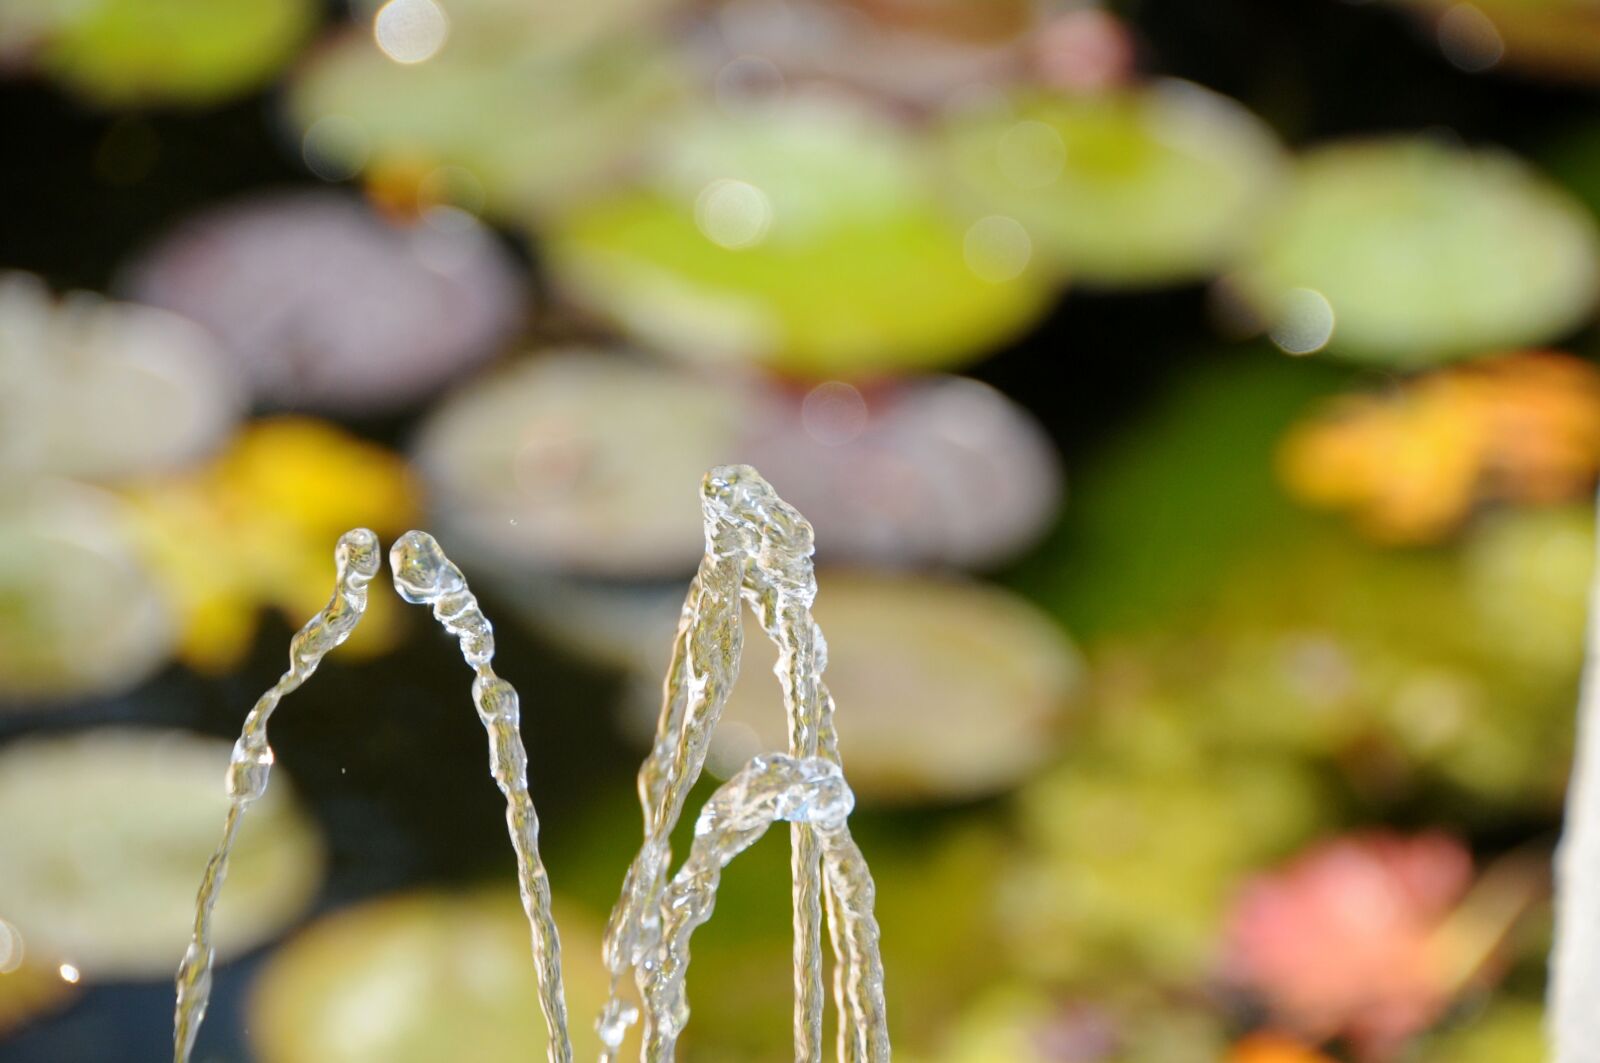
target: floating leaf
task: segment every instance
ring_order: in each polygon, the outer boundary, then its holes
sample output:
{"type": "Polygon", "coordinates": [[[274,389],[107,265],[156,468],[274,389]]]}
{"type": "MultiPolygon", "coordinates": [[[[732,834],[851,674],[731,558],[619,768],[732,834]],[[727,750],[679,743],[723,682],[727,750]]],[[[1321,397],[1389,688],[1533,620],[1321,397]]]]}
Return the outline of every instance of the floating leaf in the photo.
{"type": "Polygon", "coordinates": [[[841,102],[809,98],[730,116],[704,112],[662,131],[649,180],[567,216],[551,231],[548,252],[558,283],[576,299],[596,308],[645,341],[685,357],[711,361],[753,361],[799,376],[856,377],[970,361],[1025,327],[1043,310],[1049,292],[1032,260],[1032,242],[1017,222],[999,217],[960,221],[944,213],[925,156],[901,129],[841,102]]]}
{"type": "Polygon", "coordinates": [[[184,0],[98,0],[86,3],[49,0],[20,0],[21,13],[0,18],[0,29],[12,30],[19,24],[37,51],[33,61],[39,69],[95,103],[122,106],[168,103],[208,105],[257,88],[274,74],[312,30],[318,11],[312,0],[212,0],[198,4],[184,0]]]}
{"type": "Polygon", "coordinates": [[[685,75],[658,42],[637,33],[614,34],[586,44],[599,27],[574,25],[553,29],[571,14],[645,6],[625,0],[620,4],[449,5],[452,35],[438,55],[418,64],[398,64],[380,52],[368,35],[352,33],[318,53],[292,82],[287,104],[291,122],[303,133],[309,160],[317,167],[316,154],[331,152],[335,171],[361,171],[380,184],[401,180],[412,188],[455,175],[471,184],[486,209],[501,216],[540,216],[594,192],[594,185],[627,159],[664,111],[684,93],[685,75]]]}
{"type": "MultiPolygon", "coordinates": [[[[815,613],[830,642],[826,680],[841,709],[837,723],[853,786],[860,799],[894,802],[972,798],[1011,786],[1050,760],[1078,678],[1079,664],[1074,649],[1058,628],[1024,601],[996,588],[973,583],[835,571],[823,573],[815,613]]],[[[724,773],[758,751],[785,748],[787,734],[777,692],[755,683],[735,687],[712,743],[713,756],[724,773]]],[[[762,675],[777,655],[748,616],[745,671],[762,675]]]]}
{"type": "Polygon", "coordinates": [[[936,563],[965,566],[994,564],[1034,544],[1054,516],[1062,494],[1060,463],[1049,437],[1028,412],[996,390],[978,382],[956,377],[924,377],[865,390],[835,380],[801,393],[771,391],[749,398],[741,459],[763,470],[816,527],[819,555],[827,560],[898,565],[936,563]]]}
{"type": "Polygon", "coordinates": [[[947,148],[957,170],[987,207],[1022,222],[1042,253],[1060,263],[1075,280],[1111,286],[1162,284],[1194,279],[1218,271],[1254,236],[1261,213],[1280,183],[1282,151],[1267,127],[1236,102],[1185,82],[1164,79],[1142,87],[1076,95],[1029,92],[995,104],[948,116],[947,148]]]}
{"type": "Polygon", "coordinates": [[[423,398],[464,368],[490,357],[520,322],[524,302],[519,272],[507,251],[466,212],[444,207],[411,224],[390,223],[351,197],[331,192],[293,192],[249,199],[210,209],[184,223],[130,264],[124,285],[141,301],[176,311],[209,328],[247,374],[260,398],[288,407],[365,412],[391,410],[423,398]]]}
{"type": "Polygon", "coordinates": [[[173,620],[159,586],[135,549],[133,514],[114,496],[66,482],[42,481],[0,496],[0,703],[112,693],[135,686],[166,659],[176,638],[173,620]]]}
{"type": "Polygon", "coordinates": [[[1040,21],[1040,11],[1027,0],[939,3],[832,2],[828,0],[804,0],[779,6],[755,0],[735,0],[719,8],[714,33],[707,34],[716,50],[711,61],[718,66],[715,82],[718,103],[737,106],[782,90],[785,84],[825,83],[845,86],[905,105],[929,108],[987,78],[1006,75],[1017,62],[1030,32],[1040,21]]]}
{"type": "Polygon", "coordinates": [[[159,471],[191,459],[219,441],[240,413],[242,384],[215,342],[195,324],[165,311],[76,292],[58,303],[34,277],[21,273],[0,275],[0,472],[15,475],[45,474],[103,481],[159,471]]]}
{"type": "MultiPolygon", "coordinates": [[[[263,1063],[433,1063],[452,1058],[490,1063],[543,1056],[547,1041],[529,949],[527,925],[511,887],[465,894],[417,893],[368,902],[325,916],[274,954],[258,980],[249,1005],[253,1046],[263,1063]]],[[[600,934],[557,901],[565,981],[574,1031],[588,1027],[580,1018],[596,1014],[605,998],[607,979],[600,961],[600,934]]]]}
{"type": "Polygon", "coordinates": [[[466,386],[435,410],[419,434],[415,459],[431,490],[436,521],[467,552],[511,570],[527,565],[611,576],[669,575],[691,567],[703,548],[700,514],[692,488],[710,467],[729,459],[737,413],[727,391],[696,376],[628,357],[564,349],[531,358],[466,386]]]}
{"type": "MultiPolygon", "coordinates": [[[[1319,306],[1331,331],[1318,337],[1335,354],[1363,361],[1414,367],[1472,354],[1534,345],[1572,330],[1591,313],[1600,284],[1595,225],[1580,203],[1509,154],[1496,150],[1467,151],[1424,138],[1397,138],[1336,143],[1303,156],[1287,200],[1230,286],[1275,330],[1300,331],[1298,317],[1319,306]]],[[[1294,345],[1295,354],[1314,348],[1294,345]]]]}
{"type": "MultiPolygon", "coordinates": [[[[228,799],[219,782],[229,761],[230,743],[177,732],[105,728],[71,735],[27,737],[0,749],[0,815],[9,826],[0,836],[0,905],[36,954],[74,965],[86,979],[170,978],[193,920],[194,880],[208,860],[228,799]]],[[[218,907],[215,943],[220,955],[232,956],[275,935],[307,907],[321,878],[322,854],[317,831],[280,780],[242,825],[226,893],[218,907]]]]}

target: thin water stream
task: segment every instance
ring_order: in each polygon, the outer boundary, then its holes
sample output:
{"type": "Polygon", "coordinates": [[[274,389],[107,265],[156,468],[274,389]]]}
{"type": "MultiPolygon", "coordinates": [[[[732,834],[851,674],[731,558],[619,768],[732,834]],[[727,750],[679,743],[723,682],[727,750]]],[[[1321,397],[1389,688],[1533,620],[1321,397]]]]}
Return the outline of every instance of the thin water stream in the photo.
{"type": "Polygon", "coordinates": [[[349,637],[367,608],[368,586],[382,564],[378,536],[366,529],[355,529],[340,537],[335,552],[336,585],[329,603],[290,640],[290,667],[256,703],[247,716],[234,748],[226,777],[226,789],[230,802],[221,840],[205,869],[198,893],[193,934],[177,973],[174,1036],[174,1063],[187,1063],[208,1004],[215,956],[211,942],[214,909],[224,881],[238,827],[248,807],[266,792],[274,755],[267,739],[267,723],[283,697],[300,687],[316,670],[323,657],[349,637]]]}
{"type": "MultiPolygon", "coordinates": [[[[615,1062],[630,1026],[643,1017],[642,1061],[669,1062],[690,1013],[686,985],[691,934],[711,916],[722,869],[777,821],[790,823],[792,846],[796,1061],[820,1061],[824,999],[822,945],[825,911],[834,961],[833,995],[839,1016],[838,1059],[852,1063],[886,1063],[890,1056],[872,878],[846,822],[855,801],[840,766],[832,700],[822,680],[827,646],[810,613],[816,590],[812,527],[747,465],[712,469],[701,485],[707,550],[685,601],[663,689],[663,706],[654,742],[637,778],[645,834],[609,923],[602,948],[612,979],[610,997],[597,1022],[602,1063],[615,1062]],[[789,751],[758,756],[715,791],[696,821],[694,839],[680,869],[672,875],[670,837],[704,765],[711,736],[740,668],[742,603],[748,603],[780,652],[776,669],[789,725],[789,751]],[[631,973],[639,1001],[630,1000],[626,984],[631,973]]],[[[489,738],[490,772],[506,798],[508,831],[517,856],[520,894],[527,914],[552,1063],[570,1063],[572,1049],[563,994],[559,937],[550,912],[550,883],[538,851],[538,818],[528,793],[518,694],[493,671],[494,633],[460,571],[427,533],[412,530],[389,553],[395,589],[407,601],[430,606],[436,619],[457,639],[474,676],[471,694],[489,738]]],[[[291,642],[291,668],[248,716],[228,773],[230,804],[222,842],[207,868],[199,891],[194,937],[179,969],[174,1063],[187,1063],[206,1006],[212,963],[210,924],[238,822],[248,804],[263,794],[272,759],[265,723],[280,699],[308,679],[323,655],[347,638],[365,607],[367,586],[378,570],[380,549],[373,533],[358,529],[342,537],[336,554],[337,584],[333,600],[291,642]]]]}

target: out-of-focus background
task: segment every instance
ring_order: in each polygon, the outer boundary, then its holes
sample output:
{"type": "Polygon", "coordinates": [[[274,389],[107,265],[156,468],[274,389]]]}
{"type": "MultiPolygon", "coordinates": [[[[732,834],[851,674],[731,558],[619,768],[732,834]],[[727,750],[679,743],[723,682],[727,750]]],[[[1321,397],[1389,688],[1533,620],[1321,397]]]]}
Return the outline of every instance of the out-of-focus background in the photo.
{"type": "MultiPolygon", "coordinates": [[[[340,531],[430,529],[464,568],[497,626],[500,671],[516,685],[580,1030],[603,995],[598,936],[641,828],[633,789],[678,608],[702,547],[696,485],[712,464],[751,462],[816,524],[823,625],[858,838],[876,873],[896,1054],[919,1063],[1532,1063],[1540,1048],[1551,856],[1568,764],[1599,469],[1600,14],[1588,0],[1147,0],[1098,6],[1066,0],[389,0],[5,0],[0,17],[0,1049],[4,1063],[145,1063],[169,1057],[171,990],[201,869],[220,829],[227,750],[249,705],[282,671],[288,635],[326,600],[340,531]]],[[[377,585],[365,624],[273,718],[274,787],[249,817],[217,918],[222,965],[197,1060],[272,1063],[483,1063],[540,1057],[542,1035],[502,817],[462,662],[444,633],[377,585]]],[[[695,939],[685,1060],[788,1058],[787,840],[777,831],[730,868],[714,919],[695,939]]],[[[784,741],[771,652],[756,634],[712,756],[715,774],[784,741]]]]}

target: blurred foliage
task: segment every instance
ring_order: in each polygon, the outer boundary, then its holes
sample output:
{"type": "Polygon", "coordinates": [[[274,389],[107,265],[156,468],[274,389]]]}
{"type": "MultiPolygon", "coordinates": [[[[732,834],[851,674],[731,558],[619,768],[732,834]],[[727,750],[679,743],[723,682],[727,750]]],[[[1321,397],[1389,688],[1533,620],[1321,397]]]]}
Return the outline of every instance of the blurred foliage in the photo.
{"type": "Polygon", "coordinates": [[[1161,623],[1210,589],[1232,561],[1291,536],[1301,520],[1276,483],[1268,456],[1305,402],[1335,390],[1350,375],[1319,363],[1296,364],[1255,351],[1242,353],[1206,351],[1196,356],[1194,365],[1167,378],[1151,399],[1091,457],[1073,483],[1071,503],[1050,543],[1022,566],[1014,582],[1045,601],[1078,634],[1161,623]]]}
{"type": "Polygon", "coordinates": [[[213,340],[191,321],[151,307],[75,292],[58,301],[38,278],[22,273],[0,273],[0,474],[20,480],[41,476],[60,476],[103,482],[180,465],[203,453],[234,428],[242,403],[237,373],[219,357],[213,340]]]}
{"type": "Polygon", "coordinates": [[[1264,321],[1294,327],[1298,291],[1316,292],[1331,308],[1331,351],[1354,359],[1409,366],[1545,341],[1569,331],[1591,314],[1600,277],[1600,257],[1593,220],[1569,194],[1504,151],[1470,151],[1425,138],[1394,138],[1327,145],[1303,155],[1284,205],[1271,218],[1259,245],[1231,282],[1264,321]]]}
{"type": "Polygon", "coordinates": [[[1022,221],[1046,255],[1077,281],[1114,286],[1140,286],[1188,280],[1218,271],[1250,238],[1263,201],[1273,197],[1283,164],[1272,132],[1236,103],[1185,82],[1159,81],[1140,88],[1091,94],[1032,94],[950,117],[949,147],[959,171],[972,182],[981,201],[1022,221]]]}
{"type": "MultiPolygon", "coordinates": [[[[222,671],[235,666],[252,643],[261,606],[275,606],[295,626],[322,607],[327,598],[330,545],[347,528],[366,526],[390,538],[409,527],[420,508],[412,475],[399,457],[322,421],[287,417],[255,421],[213,462],[182,475],[139,483],[128,494],[138,513],[138,539],[179,614],[182,633],[179,651],[186,663],[203,670],[222,671]]],[[[364,621],[350,639],[349,649],[370,654],[391,650],[399,633],[399,604],[384,595],[373,595],[364,621]]]]}
{"type": "Polygon", "coordinates": [[[606,178],[630,153],[632,139],[645,134],[683,91],[686,75],[655,41],[640,33],[621,34],[579,47],[562,41],[606,4],[529,4],[519,13],[514,5],[476,2],[452,9],[451,46],[433,61],[411,65],[393,63],[361,35],[351,34],[320,52],[294,82],[288,104],[291,118],[303,132],[303,149],[311,166],[341,176],[360,170],[384,199],[414,210],[433,201],[453,202],[504,217],[541,216],[593,191],[594,181],[606,178]],[[536,107],[507,110],[506,100],[540,100],[536,107]],[[552,34],[551,25],[575,24],[552,34]],[[498,115],[493,122],[469,116],[498,115]]]}
{"type": "Polygon", "coordinates": [[[748,357],[782,371],[816,378],[869,376],[959,363],[1015,334],[1042,313],[1048,291],[1031,262],[1031,242],[1014,220],[994,227],[948,214],[937,198],[926,147],[863,108],[817,98],[787,102],[746,115],[697,114],[662,132],[661,146],[642,185],[569,214],[553,229],[549,251],[557,282],[643,340],[685,357],[721,361],[748,357]]]}
{"type": "MultiPolygon", "coordinates": [[[[70,1002],[72,978],[168,979],[217,819],[226,746],[147,725],[233,733],[249,699],[282,670],[282,636],[325,602],[333,539],[348,527],[432,527],[473,577],[529,699],[523,721],[561,912],[574,1029],[585,1031],[603,993],[598,931],[640,827],[628,785],[659,696],[660,665],[702,540],[693,486],[708,465],[749,460],[815,523],[843,758],[862,801],[851,825],[875,871],[897,1053],[923,1063],[1509,1063],[1540,1058],[1547,851],[1558,824],[1582,652],[1600,462],[1600,380],[1594,368],[1600,139],[1583,83],[1600,71],[1594,12],[1576,0],[1128,6],[965,0],[363,0],[327,8],[301,0],[0,2],[0,110],[18,129],[4,264],[43,272],[0,276],[0,929],[0,1056],[142,1062],[167,1048],[137,989],[102,988],[28,1029],[23,1020],[70,1002]],[[64,276],[120,295],[50,294],[64,276]]],[[[492,803],[428,785],[453,739],[436,693],[465,683],[451,648],[377,593],[353,642],[329,661],[325,713],[284,717],[283,753],[307,769],[250,819],[260,850],[234,867],[219,926],[231,955],[290,929],[329,868],[328,910],[261,961],[219,970],[211,1055],[270,1063],[522,1058],[543,1044],[520,918],[492,803]]],[[[785,1055],[791,1006],[787,844],[778,830],[730,867],[715,918],[696,938],[686,1057],[729,1062],[785,1055]]],[[[754,630],[711,770],[785,743],[766,643],[754,630]]]]}
{"type": "MultiPolygon", "coordinates": [[[[897,803],[970,799],[1005,790],[1050,760],[1082,673],[1077,651],[1053,623],[1028,602],[1000,589],[962,581],[886,575],[847,570],[824,570],[820,575],[816,618],[830,641],[827,681],[835,700],[848,707],[836,724],[842,745],[850,750],[851,787],[862,801],[897,803]]],[[[729,776],[756,753],[786,745],[787,725],[777,684],[741,683],[730,695],[711,746],[711,770],[729,776]]],[[[743,674],[763,677],[777,667],[777,655],[753,615],[745,616],[743,674]]],[[[660,706],[646,705],[652,723],[660,706]]]]}
{"type": "Polygon", "coordinates": [[[1600,373],[1591,363],[1554,352],[1529,352],[1473,362],[1368,396],[1339,398],[1295,429],[1280,450],[1280,468],[1287,488],[1307,504],[1353,512],[1363,531],[1381,542],[1427,542],[1439,539],[1462,522],[1475,505],[1502,501],[1546,504],[1584,498],[1600,472],[1600,373]]]}
{"type": "Polygon", "coordinates": [[[92,1],[16,0],[8,14],[0,15],[0,31],[37,50],[36,63],[46,73],[93,102],[114,106],[171,103],[200,106],[256,89],[282,66],[306,39],[317,18],[313,0],[129,0],[96,0],[92,1]]]}
{"type": "Polygon", "coordinates": [[[1525,1001],[1510,1000],[1493,1006],[1486,1012],[1428,1042],[1421,1057],[1427,1063],[1539,1063],[1547,1058],[1542,1007],[1525,1001]]]}
{"type": "MultiPolygon", "coordinates": [[[[196,869],[204,867],[229,801],[217,782],[228,764],[229,743],[150,728],[99,728],[63,736],[35,736],[0,750],[0,813],[9,828],[0,839],[0,903],[36,963],[71,965],[71,981],[166,977],[173,971],[171,942],[182,942],[192,924],[196,869]]],[[[280,779],[240,829],[227,892],[219,903],[215,949],[230,957],[273,936],[307,908],[323,876],[323,842],[287,779],[280,779]]]]}
{"type": "Polygon", "coordinates": [[[70,483],[49,480],[0,495],[0,704],[14,706],[123,690],[143,680],[167,658],[175,642],[174,622],[155,576],[144,568],[130,540],[134,514],[115,496],[70,483]]]}
{"type": "MultiPolygon", "coordinates": [[[[263,1063],[427,1063],[444,1058],[495,1060],[542,1053],[546,1040],[529,953],[526,921],[511,889],[460,895],[419,893],[370,902],[322,918],[276,956],[258,982],[251,1004],[263,1063]]],[[[598,1012],[608,983],[599,959],[599,930],[574,918],[575,912],[558,903],[568,1003],[579,1044],[587,1047],[585,1016],[598,1012]]]]}

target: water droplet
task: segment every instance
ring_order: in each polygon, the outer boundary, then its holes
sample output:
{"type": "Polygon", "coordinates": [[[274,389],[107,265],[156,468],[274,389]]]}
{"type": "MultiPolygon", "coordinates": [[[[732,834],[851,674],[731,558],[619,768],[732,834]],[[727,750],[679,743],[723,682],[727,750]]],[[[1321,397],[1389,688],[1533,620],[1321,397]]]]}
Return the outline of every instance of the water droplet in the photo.
{"type": "Polygon", "coordinates": [[[1313,289],[1297,288],[1288,292],[1283,299],[1277,319],[1268,333],[1277,346],[1288,354],[1297,355],[1311,354],[1323,348],[1331,339],[1335,326],[1335,315],[1332,306],[1322,293],[1313,289]]]}
{"type": "Polygon", "coordinates": [[[275,758],[272,748],[264,744],[256,746],[247,745],[242,738],[236,745],[226,778],[226,789],[229,797],[237,801],[253,801],[259,799],[265,792],[275,758]]]}
{"type": "Polygon", "coordinates": [[[707,238],[725,249],[738,250],[755,246],[765,239],[773,218],[772,203],[761,189],[749,183],[728,178],[721,178],[708,183],[698,196],[695,206],[695,222],[707,238]]]}
{"type": "Polygon", "coordinates": [[[443,9],[433,0],[389,0],[377,13],[374,22],[374,39],[382,52],[396,62],[408,65],[426,61],[438,53],[444,45],[449,33],[449,21],[443,9]]]}
{"type": "Polygon", "coordinates": [[[434,538],[425,532],[413,530],[406,533],[391,547],[390,564],[396,589],[407,601],[416,604],[429,603],[443,596],[461,592],[465,587],[465,582],[459,570],[445,555],[434,538]]]}

